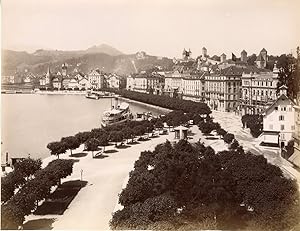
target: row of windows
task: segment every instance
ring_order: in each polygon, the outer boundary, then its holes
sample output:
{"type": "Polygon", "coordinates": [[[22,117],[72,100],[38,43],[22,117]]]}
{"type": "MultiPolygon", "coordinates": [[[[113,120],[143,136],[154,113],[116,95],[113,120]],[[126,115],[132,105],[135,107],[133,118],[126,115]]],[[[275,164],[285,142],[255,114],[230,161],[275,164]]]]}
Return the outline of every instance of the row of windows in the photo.
{"type": "MultiPolygon", "coordinates": [[[[287,106],[289,107],[284,106],[282,107],[280,107],[280,110],[283,111],[290,111],[291,113],[292,109],[292,106],[287,106]]],[[[279,107],[277,105],[275,108],[275,111],[278,111],[279,109],[279,107]]]]}
{"type": "MultiPolygon", "coordinates": [[[[275,92],[271,91],[265,90],[266,91],[262,90],[253,90],[253,95],[257,95],[260,96],[258,95],[265,96],[263,95],[267,96],[270,95],[268,96],[273,96],[271,95],[275,92]]],[[[247,95],[247,88],[245,92],[246,92],[247,95]]]]}
{"type": "MultiPolygon", "coordinates": [[[[285,126],[284,125],[280,125],[280,129],[281,131],[285,129],[285,126]]],[[[291,130],[295,130],[295,126],[293,125],[291,125],[291,130]]],[[[273,124],[270,124],[269,127],[269,129],[273,129],[273,124]]]]}
{"type": "MultiPolygon", "coordinates": [[[[255,79],[252,83],[252,86],[264,86],[268,87],[269,86],[273,86],[273,82],[271,81],[255,81],[255,79]]],[[[244,83],[244,85],[248,86],[250,85],[250,81],[246,80],[242,82],[244,83]]]]}

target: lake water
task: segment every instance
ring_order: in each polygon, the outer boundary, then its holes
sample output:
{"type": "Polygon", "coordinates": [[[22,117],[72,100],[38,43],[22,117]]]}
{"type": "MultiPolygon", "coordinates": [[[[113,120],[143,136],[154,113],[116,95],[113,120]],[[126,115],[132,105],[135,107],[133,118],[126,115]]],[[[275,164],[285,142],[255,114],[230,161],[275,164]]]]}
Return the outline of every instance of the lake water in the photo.
{"type": "MultiPolygon", "coordinates": [[[[12,94],[6,95],[2,93],[1,124],[1,148],[2,160],[5,153],[8,152],[10,157],[27,157],[29,153],[32,158],[44,158],[50,155],[49,151],[46,147],[49,142],[55,141],[59,141],[61,137],[66,136],[74,135],[80,131],[88,131],[94,128],[100,127],[100,123],[103,112],[111,107],[111,99],[105,98],[97,100],[87,99],[82,95],[43,95],[25,94],[27,95],[12,94]]],[[[130,108],[133,113],[140,112],[150,111],[155,115],[163,113],[161,110],[141,104],[130,102],[130,108]]]]}

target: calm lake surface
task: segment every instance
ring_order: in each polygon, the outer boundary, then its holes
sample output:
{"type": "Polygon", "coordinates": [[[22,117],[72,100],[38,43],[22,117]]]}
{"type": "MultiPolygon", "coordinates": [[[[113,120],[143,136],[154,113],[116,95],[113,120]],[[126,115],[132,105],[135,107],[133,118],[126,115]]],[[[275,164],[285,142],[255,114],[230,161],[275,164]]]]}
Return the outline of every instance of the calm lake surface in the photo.
{"type": "MultiPolygon", "coordinates": [[[[44,158],[50,155],[49,151],[46,147],[49,142],[55,141],[59,141],[61,137],[74,135],[80,131],[88,131],[94,128],[100,127],[100,123],[103,112],[111,108],[111,99],[105,98],[97,100],[87,99],[82,95],[40,95],[28,94],[24,95],[16,94],[2,94],[1,123],[1,148],[2,160],[5,153],[8,152],[10,157],[27,157],[29,153],[32,158],[44,158]]],[[[151,111],[154,115],[163,114],[161,110],[137,103],[130,102],[130,108],[133,113],[151,111]]]]}

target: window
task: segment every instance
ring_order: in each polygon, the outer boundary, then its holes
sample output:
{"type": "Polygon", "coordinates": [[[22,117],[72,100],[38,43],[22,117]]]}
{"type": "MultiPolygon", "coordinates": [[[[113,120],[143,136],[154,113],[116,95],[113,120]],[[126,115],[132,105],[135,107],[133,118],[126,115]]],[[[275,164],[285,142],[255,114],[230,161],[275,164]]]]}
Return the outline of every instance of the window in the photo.
{"type": "Polygon", "coordinates": [[[272,86],[272,82],[270,82],[270,86],[272,86]]]}
{"type": "Polygon", "coordinates": [[[283,130],[284,130],[284,125],[281,125],[280,129],[283,130]]]}
{"type": "Polygon", "coordinates": [[[282,115],[279,116],[279,121],[283,121],[284,120],[284,116],[282,115]]]}
{"type": "Polygon", "coordinates": [[[284,107],[284,111],[286,111],[286,107],[284,107]]]}

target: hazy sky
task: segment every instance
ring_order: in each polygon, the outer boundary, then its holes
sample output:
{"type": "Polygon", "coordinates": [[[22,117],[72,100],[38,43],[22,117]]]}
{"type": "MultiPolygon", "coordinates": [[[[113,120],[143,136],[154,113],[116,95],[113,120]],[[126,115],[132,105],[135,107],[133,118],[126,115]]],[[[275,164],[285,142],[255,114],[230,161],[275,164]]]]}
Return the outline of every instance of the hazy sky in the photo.
{"type": "Polygon", "coordinates": [[[179,57],[184,47],[192,50],[194,56],[199,55],[203,46],[207,48],[209,54],[215,54],[219,55],[224,52],[229,55],[233,52],[239,55],[244,48],[249,54],[257,53],[264,47],[272,54],[279,54],[294,51],[297,45],[300,45],[300,0],[181,0],[86,0],[2,0],[2,47],[8,49],[33,51],[39,48],[49,49],[72,50],[85,49],[91,46],[106,43],[125,53],[133,53],[143,50],[150,54],[173,57],[179,57]]]}

